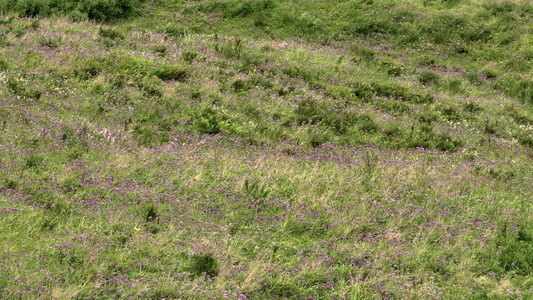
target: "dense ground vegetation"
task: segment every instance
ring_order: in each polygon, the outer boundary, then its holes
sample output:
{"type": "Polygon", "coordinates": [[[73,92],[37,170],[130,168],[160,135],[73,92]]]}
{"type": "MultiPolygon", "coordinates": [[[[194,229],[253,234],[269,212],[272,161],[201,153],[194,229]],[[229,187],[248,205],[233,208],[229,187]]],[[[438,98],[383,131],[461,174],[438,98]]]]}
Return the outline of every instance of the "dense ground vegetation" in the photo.
{"type": "Polygon", "coordinates": [[[225,298],[236,299],[528,299],[533,297],[533,191],[533,63],[533,3],[524,0],[454,1],[301,0],[107,1],[0,0],[0,155],[0,295],[6,299],[212,299],[225,298]],[[287,42],[288,49],[272,49],[272,44],[287,42]]]}

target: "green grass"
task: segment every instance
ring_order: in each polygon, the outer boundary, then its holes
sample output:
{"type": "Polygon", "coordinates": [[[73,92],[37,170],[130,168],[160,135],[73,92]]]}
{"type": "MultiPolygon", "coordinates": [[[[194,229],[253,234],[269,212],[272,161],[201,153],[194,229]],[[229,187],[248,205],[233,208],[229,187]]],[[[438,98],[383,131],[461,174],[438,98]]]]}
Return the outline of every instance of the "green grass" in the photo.
{"type": "Polygon", "coordinates": [[[88,298],[145,299],[277,299],[432,299],[529,299],[533,286],[533,231],[531,226],[533,119],[531,74],[533,5],[527,1],[362,1],[209,0],[205,1],[76,1],[0,1],[0,213],[2,249],[0,256],[0,289],[4,299],[84,299],[88,298]],[[271,47],[286,42],[286,50],[271,47]]]}

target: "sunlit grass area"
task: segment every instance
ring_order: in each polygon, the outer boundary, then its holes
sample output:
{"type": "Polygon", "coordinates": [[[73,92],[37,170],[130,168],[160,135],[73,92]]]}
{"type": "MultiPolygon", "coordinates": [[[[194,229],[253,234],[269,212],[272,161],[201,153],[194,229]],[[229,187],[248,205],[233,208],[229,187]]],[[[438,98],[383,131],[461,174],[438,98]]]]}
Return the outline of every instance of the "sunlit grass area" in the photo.
{"type": "Polygon", "coordinates": [[[527,1],[235,1],[231,0],[66,2],[0,0],[0,155],[0,292],[4,299],[483,299],[529,299],[533,293],[532,159],[533,133],[532,24],[533,4],[527,1]]]}

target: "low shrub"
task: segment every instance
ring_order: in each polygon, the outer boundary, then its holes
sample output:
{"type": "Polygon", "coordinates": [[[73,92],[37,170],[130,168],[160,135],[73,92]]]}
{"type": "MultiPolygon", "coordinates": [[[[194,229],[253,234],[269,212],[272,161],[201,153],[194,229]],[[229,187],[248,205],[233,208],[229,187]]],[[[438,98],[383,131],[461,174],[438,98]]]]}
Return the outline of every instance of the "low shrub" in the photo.
{"type": "Polygon", "coordinates": [[[455,92],[461,92],[463,89],[462,85],[462,81],[459,79],[455,79],[451,78],[453,79],[448,79],[446,82],[446,86],[450,91],[455,92]]]}
{"type": "Polygon", "coordinates": [[[188,72],[187,68],[179,65],[166,65],[158,68],[153,71],[152,74],[161,79],[167,81],[171,80],[178,81],[184,81],[187,77],[188,76],[188,72]]]}
{"type": "MultiPolygon", "coordinates": [[[[116,60],[117,65],[113,66],[113,67],[117,68],[112,71],[118,70],[119,74],[126,75],[137,76],[141,75],[144,76],[148,74],[153,65],[153,61],[140,57],[130,56],[126,54],[122,55],[123,54],[119,54],[115,57],[108,57],[107,61],[111,62],[112,60],[116,60]]],[[[110,68],[113,65],[109,64],[110,68]]]]}
{"type": "Polygon", "coordinates": [[[24,167],[30,169],[28,168],[32,168],[37,167],[41,165],[44,159],[42,155],[34,153],[30,153],[32,154],[27,155],[24,160],[24,167]]]}
{"type": "Polygon", "coordinates": [[[436,74],[433,72],[429,71],[425,71],[420,74],[419,79],[420,83],[424,84],[425,85],[437,84],[439,81],[440,77],[436,74]]]}
{"type": "Polygon", "coordinates": [[[388,75],[395,76],[400,76],[406,69],[406,67],[401,63],[391,58],[384,58],[380,63],[382,70],[386,70],[388,74],[388,75]]]}
{"type": "Polygon", "coordinates": [[[199,133],[204,134],[219,134],[222,130],[221,126],[224,121],[226,121],[226,118],[218,113],[210,107],[205,107],[197,113],[193,122],[193,126],[199,133]]]}
{"type": "Polygon", "coordinates": [[[218,276],[219,270],[217,259],[213,255],[211,252],[206,254],[195,254],[189,257],[186,268],[185,267],[186,271],[198,276],[203,275],[211,277],[215,277],[218,276]]]}
{"type": "Polygon", "coordinates": [[[274,6],[274,2],[271,0],[254,0],[252,1],[238,1],[239,5],[235,6],[227,12],[233,16],[246,16],[262,12],[266,10],[272,9],[274,6]]]}
{"type": "Polygon", "coordinates": [[[482,106],[479,104],[475,102],[467,102],[467,103],[463,105],[463,110],[467,112],[473,113],[477,112],[482,111],[484,110],[482,106]]]}
{"type": "Polygon", "coordinates": [[[170,37],[179,38],[184,36],[191,31],[188,27],[182,25],[176,24],[170,24],[165,27],[159,30],[160,33],[165,34],[165,35],[170,37]]]}
{"type": "Polygon", "coordinates": [[[464,145],[463,141],[445,134],[437,133],[433,131],[433,126],[424,124],[422,124],[419,128],[414,130],[414,133],[407,137],[407,139],[399,146],[411,148],[416,148],[435,149],[441,151],[449,151],[453,152],[458,150],[464,145]]]}
{"type": "Polygon", "coordinates": [[[98,33],[101,37],[108,38],[114,40],[123,40],[125,36],[126,35],[122,32],[116,29],[112,28],[100,28],[98,33]]]}
{"type": "Polygon", "coordinates": [[[521,103],[533,104],[533,80],[524,78],[515,84],[514,95],[515,95],[523,102],[521,103]]]}
{"type": "Polygon", "coordinates": [[[66,0],[62,1],[56,0],[5,0],[0,2],[0,12],[14,12],[26,17],[33,17],[40,16],[45,17],[53,14],[64,15],[77,19],[91,19],[101,21],[109,21],[131,16],[141,4],[141,0],[66,0]]]}
{"type": "Polygon", "coordinates": [[[19,80],[14,78],[10,78],[7,82],[7,86],[9,91],[18,96],[25,99],[32,99],[39,100],[42,96],[43,93],[34,86],[30,84],[26,81],[19,80]]]}
{"type": "Polygon", "coordinates": [[[408,87],[389,82],[372,82],[371,84],[357,83],[354,85],[353,96],[364,101],[370,101],[374,99],[374,97],[388,97],[412,103],[434,103],[434,97],[428,93],[419,93],[414,91],[408,87]]]}

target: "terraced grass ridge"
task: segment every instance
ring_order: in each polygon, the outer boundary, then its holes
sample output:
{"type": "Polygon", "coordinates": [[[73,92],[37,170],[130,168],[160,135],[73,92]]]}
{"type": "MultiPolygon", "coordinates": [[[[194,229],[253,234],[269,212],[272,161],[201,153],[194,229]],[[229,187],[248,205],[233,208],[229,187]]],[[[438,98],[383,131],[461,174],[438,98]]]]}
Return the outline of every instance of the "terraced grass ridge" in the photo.
{"type": "Polygon", "coordinates": [[[533,2],[526,0],[201,0],[17,0],[0,0],[0,298],[5,299],[533,299],[533,2]]]}

